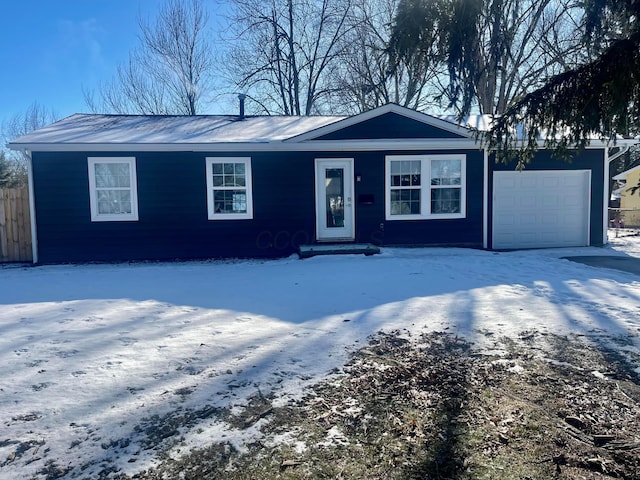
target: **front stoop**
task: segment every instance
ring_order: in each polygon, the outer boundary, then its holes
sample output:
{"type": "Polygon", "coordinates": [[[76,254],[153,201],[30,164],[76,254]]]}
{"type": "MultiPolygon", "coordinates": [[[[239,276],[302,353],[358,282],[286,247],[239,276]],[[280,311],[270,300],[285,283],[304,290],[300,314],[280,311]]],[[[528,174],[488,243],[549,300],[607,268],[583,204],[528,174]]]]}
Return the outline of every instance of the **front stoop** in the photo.
{"type": "Polygon", "coordinates": [[[380,253],[380,248],[371,244],[316,244],[314,245],[300,245],[298,248],[298,254],[301,259],[308,258],[319,255],[355,254],[363,254],[368,256],[380,253]]]}

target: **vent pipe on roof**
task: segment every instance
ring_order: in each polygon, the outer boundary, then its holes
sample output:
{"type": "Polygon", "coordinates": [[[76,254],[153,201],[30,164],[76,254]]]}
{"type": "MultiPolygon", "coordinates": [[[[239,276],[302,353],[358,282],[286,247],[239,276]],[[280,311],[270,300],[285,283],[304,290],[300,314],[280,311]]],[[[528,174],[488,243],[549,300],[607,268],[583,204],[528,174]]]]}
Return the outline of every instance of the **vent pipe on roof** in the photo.
{"type": "Polygon", "coordinates": [[[242,93],[238,94],[239,104],[239,119],[242,120],[245,118],[245,103],[246,95],[242,93]]]}

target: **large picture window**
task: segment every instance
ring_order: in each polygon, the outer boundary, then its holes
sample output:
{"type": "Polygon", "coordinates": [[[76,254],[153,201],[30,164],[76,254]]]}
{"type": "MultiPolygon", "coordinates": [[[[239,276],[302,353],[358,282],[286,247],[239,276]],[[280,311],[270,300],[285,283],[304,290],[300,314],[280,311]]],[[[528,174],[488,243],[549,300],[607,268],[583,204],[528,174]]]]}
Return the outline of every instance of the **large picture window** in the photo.
{"type": "Polygon", "coordinates": [[[465,218],[465,198],[466,180],[465,175],[466,159],[465,155],[395,155],[386,157],[385,173],[386,205],[386,220],[411,220],[437,218],[465,218]]]}
{"type": "Polygon", "coordinates": [[[251,159],[243,157],[224,157],[215,158],[211,157],[206,159],[208,218],[212,220],[239,219],[253,219],[251,172],[251,159]]]}
{"type": "Polygon", "coordinates": [[[89,184],[91,221],[138,221],[138,213],[136,167],[135,157],[88,157],[89,184]]]}

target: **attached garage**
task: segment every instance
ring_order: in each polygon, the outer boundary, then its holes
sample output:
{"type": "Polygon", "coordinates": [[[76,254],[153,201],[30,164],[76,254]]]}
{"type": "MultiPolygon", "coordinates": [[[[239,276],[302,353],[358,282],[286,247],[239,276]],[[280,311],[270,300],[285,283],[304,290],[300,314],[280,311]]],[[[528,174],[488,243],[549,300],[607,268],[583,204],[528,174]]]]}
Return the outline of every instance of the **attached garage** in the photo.
{"type": "Polygon", "coordinates": [[[493,207],[492,236],[494,249],[508,249],[589,246],[590,240],[591,170],[546,170],[528,171],[493,171],[493,207]]]}

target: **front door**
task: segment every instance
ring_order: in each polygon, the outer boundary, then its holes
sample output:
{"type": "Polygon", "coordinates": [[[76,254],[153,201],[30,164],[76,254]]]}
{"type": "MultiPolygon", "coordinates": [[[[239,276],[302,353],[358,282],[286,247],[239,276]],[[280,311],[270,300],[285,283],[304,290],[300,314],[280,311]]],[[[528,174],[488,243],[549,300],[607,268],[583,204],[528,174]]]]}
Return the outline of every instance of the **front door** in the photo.
{"type": "Polygon", "coordinates": [[[316,159],[315,167],[316,183],[316,233],[318,241],[349,241],[355,238],[354,204],[353,199],[354,188],[353,159],[316,159]]]}

